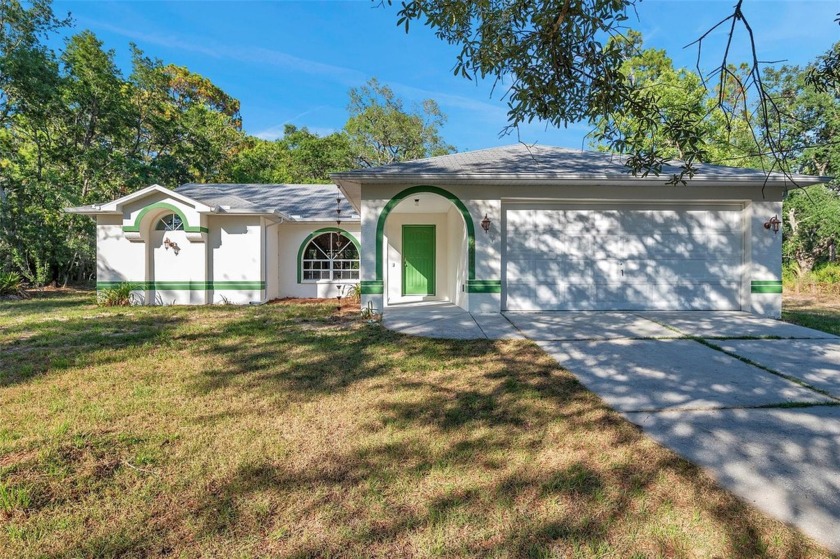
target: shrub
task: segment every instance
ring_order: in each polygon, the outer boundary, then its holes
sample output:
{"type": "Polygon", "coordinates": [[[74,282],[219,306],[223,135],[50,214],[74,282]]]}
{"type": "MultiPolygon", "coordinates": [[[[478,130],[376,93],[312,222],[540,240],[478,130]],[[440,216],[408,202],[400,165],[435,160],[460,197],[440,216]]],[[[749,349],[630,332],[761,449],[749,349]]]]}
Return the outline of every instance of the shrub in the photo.
{"type": "Polygon", "coordinates": [[[840,264],[836,263],[825,263],[814,270],[813,274],[815,281],[819,283],[840,284],[840,264]]]}
{"type": "Polygon", "coordinates": [[[23,294],[22,287],[22,278],[17,272],[0,272],[0,296],[17,295],[19,296],[23,294]]]}
{"type": "Polygon", "coordinates": [[[783,265],[782,272],[782,276],[783,284],[787,286],[796,284],[800,279],[801,271],[797,263],[787,263],[783,265]]]}
{"type": "Polygon", "coordinates": [[[116,286],[99,290],[97,294],[97,304],[101,306],[129,306],[133,303],[132,288],[131,284],[127,283],[122,283],[116,286]]]}

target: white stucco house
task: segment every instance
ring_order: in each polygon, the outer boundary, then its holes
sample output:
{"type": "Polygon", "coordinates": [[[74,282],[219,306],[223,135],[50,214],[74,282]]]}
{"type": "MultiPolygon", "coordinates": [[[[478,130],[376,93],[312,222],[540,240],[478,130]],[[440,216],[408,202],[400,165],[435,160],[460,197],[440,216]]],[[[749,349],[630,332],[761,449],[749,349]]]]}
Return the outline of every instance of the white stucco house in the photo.
{"type": "Polygon", "coordinates": [[[337,296],[340,288],[359,283],[360,219],[336,185],[311,185],[185,184],[173,190],[153,185],[111,202],[94,206],[67,208],[69,212],[93,216],[97,223],[97,289],[132,283],[135,300],[149,304],[203,304],[227,302],[239,304],[257,303],[281,297],[323,298],[337,296]]]}
{"type": "Polygon", "coordinates": [[[333,297],[346,285],[361,284],[362,304],[380,311],[389,306],[428,300],[447,301],[475,313],[535,310],[743,310],[778,318],[781,311],[781,233],[773,230],[772,221],[781,217],[781,203],[787,189],[825,182],[819,177],[785,175],[702,164],[687,186],[668,186],[666,180],[676,169],[663,169],[663,176],[630,177],[621,157],[601,153],[519,144],[333,174],[333,185],[184,185],[172,190],[155,185],[103,205],[67,209],[97,218],[97,275],[99,287],[127,281],[138,286],[137,295],[149,303],[261,302],[280,297],[333,297]]]}

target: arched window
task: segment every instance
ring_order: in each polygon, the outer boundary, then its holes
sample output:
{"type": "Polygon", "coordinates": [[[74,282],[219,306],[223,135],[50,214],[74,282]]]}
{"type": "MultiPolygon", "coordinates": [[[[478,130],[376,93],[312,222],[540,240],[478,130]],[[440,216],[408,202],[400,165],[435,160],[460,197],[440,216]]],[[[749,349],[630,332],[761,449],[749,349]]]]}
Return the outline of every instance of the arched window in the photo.
{"type": "Polygon", "coordinates": [[[359,280],[359,254],[357,248],[348,236],[338,232],[330,232],[317,235],[304,248],[302,256],[302,277],[303,281],[328,280],[359,280]]]}
{"type": "Polygon", "coordinates": [[[180,217],[173,213],[163,216],[157,223],[155,229],[159,231],[177,231],[184,230],[184,225],[180,217]]]}

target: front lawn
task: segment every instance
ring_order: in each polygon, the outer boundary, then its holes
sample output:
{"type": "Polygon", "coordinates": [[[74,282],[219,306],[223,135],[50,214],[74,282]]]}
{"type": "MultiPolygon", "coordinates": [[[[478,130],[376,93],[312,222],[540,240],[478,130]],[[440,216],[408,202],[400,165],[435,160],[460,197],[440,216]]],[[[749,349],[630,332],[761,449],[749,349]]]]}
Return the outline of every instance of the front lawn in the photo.
{"type": "Polygon", "coordinates": [[[644,437],[529,342],[437,341],[397,335],[362,321],[334,316],[334,303],[232,307],[98,308],[88,292],[0,304],[0,555],[14,557],[207,556],[362,557],[459,556],[550,557],[827,557],[795,530],[760,514],[718,487],[697,468],[644,437]]]}
{"type": "Polygon", "coordinates": [[[783,320],[834,334],[840,336],[840,296],[834,294],[817,292],[813,294],[786,294],[783,303],[783,320]]]}

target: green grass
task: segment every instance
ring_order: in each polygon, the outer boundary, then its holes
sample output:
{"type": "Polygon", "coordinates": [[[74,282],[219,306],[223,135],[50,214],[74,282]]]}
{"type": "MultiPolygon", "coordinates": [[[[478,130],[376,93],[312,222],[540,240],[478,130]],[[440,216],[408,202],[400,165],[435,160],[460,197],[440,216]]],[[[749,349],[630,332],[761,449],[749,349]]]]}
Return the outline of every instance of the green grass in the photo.
{"type": "Polygon", "coordinates": [[[840,297],[836,294],[818,290],[812,293],[802,294],[792,293],[784,295],[782,319],[786,321],[840,336],[840,297]]]}
{"type": "Polygon", "coordinates": [[[316,305],[282,304],[257,307],[97,307],[91,292],[0,303],[0,555],[14,557],[261,557],[461,557],[827,557],[825,553],[793,529],[764,516],[720,488],[699,469],[644,437],[530,342],[444,341],[400,336],[367,323],[335,315],[334,301],[316,305]]]}
{"type": "Polygon", "coordinates": [[[840,310],[827,309],[816,307],[811,308],[800,308],[788,310],[783,310],[782,316],[783,320],[813,329],[819,330],[836,335],[840,335],[840,310]]]}

